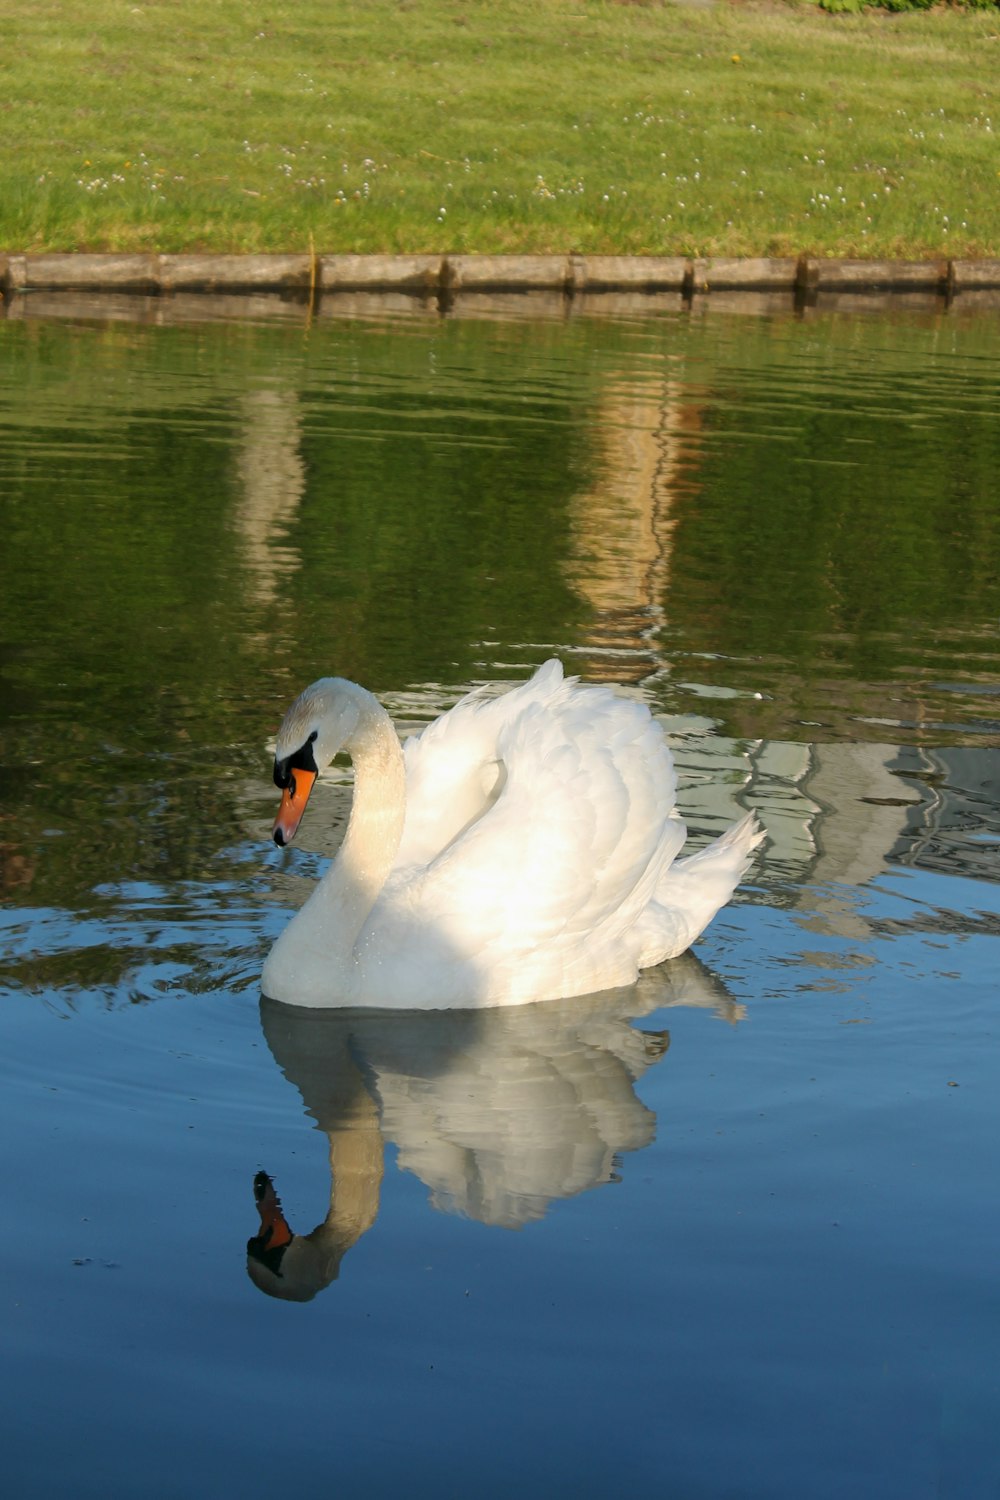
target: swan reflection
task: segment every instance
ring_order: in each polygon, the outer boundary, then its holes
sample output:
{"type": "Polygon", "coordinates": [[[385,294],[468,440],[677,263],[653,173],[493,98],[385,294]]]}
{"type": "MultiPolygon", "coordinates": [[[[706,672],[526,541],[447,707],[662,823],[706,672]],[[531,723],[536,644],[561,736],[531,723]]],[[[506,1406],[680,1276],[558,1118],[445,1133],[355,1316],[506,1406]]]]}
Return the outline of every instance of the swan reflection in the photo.
{"type": "Polygon", "coordinates": [[[298,1088],[307,1112],[329,1139],[331,1199],[325,1218],[305,1236],[291,1231],[269,1175],[260,1171],[253,1181],[261,1231],[248,1242],[248,1272],[261,1291],[289,1300],[307,1301],[338,1276],[344,1254],[374,1224],[378,1211],[386,1142],[396,1146],[398,1165],[426,1183],[434,1208],[512,1230],[543,1217],[551,1203],[616,1179],[620,1155],[645,1148],[654,1138],[655,1116],[636,1095],[634,1084],[669,1048],[668,1031],[639,1029],[630,1021],[667,1005],[708,1005],[732,1021],[741,1015],[722,985],[693,955],[686,955],[625,989],[569,1000],[474,1011],[388,1012],[300,1009],[262,999],[261,1018],[266,1041],[283,1074],[298,1088]]]}

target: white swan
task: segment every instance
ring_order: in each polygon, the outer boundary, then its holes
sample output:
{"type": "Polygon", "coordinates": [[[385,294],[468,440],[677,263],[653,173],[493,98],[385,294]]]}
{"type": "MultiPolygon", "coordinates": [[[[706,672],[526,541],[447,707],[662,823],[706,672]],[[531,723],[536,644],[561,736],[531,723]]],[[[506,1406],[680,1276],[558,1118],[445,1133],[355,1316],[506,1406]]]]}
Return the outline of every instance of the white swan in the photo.
{"type": "Polygon", "coordinates": [[[733,892],[762,837],[750,813],[704,850],[674,864],[687,832],[676,811],[673,761],[662,732],[645,706],[563,676],[561,664],[552,659],[528,681],[496,699],[470,694],[402,747],[389,716],[371,694],[345,679],[325,678],[305,689],[286,714],[277,738],[273,779],[285,791],[273,833],[279,846],[292,839],[317,773],[343,749],[352,756],[355,774],[353,806],[341,848],[308,901],[281,933],[264,966],[261,988],[272,999],[305,1006],[372,1006],[426,1009],[514,1004],[588,993],[633,983],[639,970],[684,952],[733,892]]]}

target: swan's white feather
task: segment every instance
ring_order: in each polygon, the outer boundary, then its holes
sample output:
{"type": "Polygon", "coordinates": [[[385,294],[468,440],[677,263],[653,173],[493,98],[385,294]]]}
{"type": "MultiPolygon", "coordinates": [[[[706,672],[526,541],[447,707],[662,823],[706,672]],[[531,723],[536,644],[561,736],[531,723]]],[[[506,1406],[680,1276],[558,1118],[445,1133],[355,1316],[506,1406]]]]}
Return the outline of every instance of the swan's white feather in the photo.
{"type": "Polygon", "coordinates": [[[367,1004],[435,1008],[443,1005],[506,1004],[585,993],[632,982],[641,968],[684,951],[733,892],[759,839],[750,816],[694,857],[673,864],[687,833],[675,810],[676,775],[664,735],[644,705],[564,677],[559,661],[551,661],[525,683],[496,699],[470,695],[405,745],[406,813],[398,854],[354,944],[350,972],[312,973],[321,963],[316,922],[307,934],[313,957],[294,977],[295,993],[275,992],[273,964],[264,981],[273,997],[308,1004],[367,1004]]]}

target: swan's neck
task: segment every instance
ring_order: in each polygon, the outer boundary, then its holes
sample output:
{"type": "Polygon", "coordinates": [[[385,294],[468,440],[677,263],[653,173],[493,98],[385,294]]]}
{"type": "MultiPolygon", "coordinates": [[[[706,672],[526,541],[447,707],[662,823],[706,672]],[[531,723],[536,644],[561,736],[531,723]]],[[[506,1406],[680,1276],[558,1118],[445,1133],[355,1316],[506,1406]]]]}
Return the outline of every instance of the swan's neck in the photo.
{"type": "Polygon", "coordinates": [[[355,775],[353,802],[347,829],[339,852],[323,878],[313,899],[323,910],[327,951],[332,956],[346,961],[395,861],[401,838],[405,813],[405,768],[400,742],[388,715],[373,696],[357,688],[360,711],[357,726],[343,747],[352,758],[355,775]]]}

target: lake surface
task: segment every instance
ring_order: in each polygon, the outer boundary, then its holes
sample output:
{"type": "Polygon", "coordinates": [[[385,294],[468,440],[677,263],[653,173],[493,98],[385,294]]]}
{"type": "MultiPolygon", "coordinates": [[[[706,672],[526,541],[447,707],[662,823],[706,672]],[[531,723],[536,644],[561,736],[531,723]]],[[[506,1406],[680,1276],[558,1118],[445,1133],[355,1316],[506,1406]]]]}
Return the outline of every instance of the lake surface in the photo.
{"type": "Polygon", "coordinates": [[[403,300],[213,319],[208,301],[171,320],[141,298],[90,317],[52,300],[15,304],[0,327],[0,503],[3,515],[0,1040],[6,1203],[4,1474],[12,1495],[195,1497],[313,1485],[345,1497],[416,1496],[972,1497],[1000,1494],[998,1200],[1000,843],[1000,319],[928,303],[887,316],[836,306],[750,317],[648,299],[555,317],[468,299],[447,315],[403,300]],[[344,767],[320,785],[292,850],[271,845],[270,746],[284,707],[315,676],[345,674],[379,693],[405,735],[476,684],[516,682],[554,653],[573,671],[645,699],[672,737],[693,844],[755,807],[769,839],[744,886],[690,954],[624,992],[481,1014],[305,1014],[259,1000],[262,958],[335,844],[351,791],[344,767]],[[284,1300],[264,1295],[247,1275],[246,1240],[258,1233],[254,1176],[272,1175],[296,1236],[284,1300]]]}

